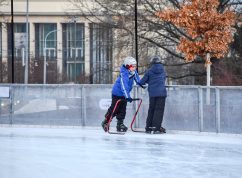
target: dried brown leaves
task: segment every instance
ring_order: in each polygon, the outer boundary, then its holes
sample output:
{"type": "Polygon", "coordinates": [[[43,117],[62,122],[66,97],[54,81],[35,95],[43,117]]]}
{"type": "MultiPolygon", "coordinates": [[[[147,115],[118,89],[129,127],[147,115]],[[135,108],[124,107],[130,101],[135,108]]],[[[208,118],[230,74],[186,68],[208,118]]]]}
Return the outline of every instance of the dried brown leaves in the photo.
{"type": "Polygon", "coordinates": [[[156,15],[163,20],[170,22],[179,27],[183,28],[192,39],[193,40],[183,37],[180,39],[180,43],[177,47],[178,50],[184,53],[186,61],[193,61],[196,56],[200,56],[204,58],[208,52],[212,57],[221,58],[227,53],[228,49],[228,44],[233,41],[232,26],[235,22],[235,13],[228,9],[222,13],[217,12],[217,8],[220,2],[217,0],[187,0],[180,10],[173,10],[169,9],[165,11],[161,12],[157,12],[156,15]]]}

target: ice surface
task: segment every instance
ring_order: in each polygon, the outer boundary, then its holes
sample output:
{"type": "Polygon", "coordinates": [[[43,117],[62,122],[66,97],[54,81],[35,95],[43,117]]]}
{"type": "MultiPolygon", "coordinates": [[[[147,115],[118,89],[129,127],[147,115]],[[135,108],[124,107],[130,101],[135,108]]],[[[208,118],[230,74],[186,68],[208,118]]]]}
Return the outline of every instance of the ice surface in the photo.
{"type": "Polygon", "coordinates": [[[124,135],[110,135],[104,132],[99,128],[59,128],[7,127],[0,127],[0,178],[150,178],[209,178],[242,178],[242,136],[240,135],[195,133],[191,132],[172,132],[162,135],[150,135],[142,133],[137,133],[129,132],[124,135]]]}

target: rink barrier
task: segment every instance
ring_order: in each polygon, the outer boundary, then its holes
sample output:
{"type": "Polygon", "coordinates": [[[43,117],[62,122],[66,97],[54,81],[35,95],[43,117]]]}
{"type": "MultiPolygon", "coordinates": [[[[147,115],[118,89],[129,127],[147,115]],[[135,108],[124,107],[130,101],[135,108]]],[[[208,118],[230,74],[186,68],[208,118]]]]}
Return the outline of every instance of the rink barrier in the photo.
{"type": "MultiPolygon", "coordinates": [[[[104,118],[104,115],[111,101],[111,91],[112,85],[107,85],[103,84],[99,85],[95,84],[91,85],[85,84],[49,84],[45,85],[37,84],[1,84],[0,87],[4,88],[9,87],[9,97],[2,97],[7,95],[1,92],[0,97],[0,125],[32,125],[55,126],[74,126],[99,127],[101,122],[104,118]]],[[[213,86],[209,87],[210,91],[210,103],[206,102],[206,94],[207,88],[204,86],[167,86],[167,95],[163,126],[169,130],[192,131],[220,133],[227,133],[242,134],[242,87],[232,86],[213,86]]],[[[143,102],[134,125],[135,128],[144,128],[148,110],[149,100],[147,89],[144,90],[138,87],[134,87],[132,94],[132,98],[142,98],[143,102]]],[[[130,125],[134,112],[138,106],[137,101],[127,105],[127,110],[125,124],[130,125]]],[[[111,127],[115,127],[115,121],[111,127]]]]}

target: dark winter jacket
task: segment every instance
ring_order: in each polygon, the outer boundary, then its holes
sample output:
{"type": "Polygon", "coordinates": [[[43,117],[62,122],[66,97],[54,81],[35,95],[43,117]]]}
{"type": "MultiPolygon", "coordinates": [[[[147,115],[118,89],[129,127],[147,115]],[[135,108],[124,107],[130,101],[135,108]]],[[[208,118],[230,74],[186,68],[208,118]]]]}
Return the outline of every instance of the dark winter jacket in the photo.
{"type": "Polygon", "coordinates": [[[133,75],[131,75],[128,69],[124,66],[123,65],[120,69],[120,74],[115,83],[112,89],[112,95],[120,96],[124,96],[126,98],[131,98],[130,96],[130,92],[131,92],[133,85],[135,79],[136,83],[139,83],[140,79],[136,70],[133,75]]]}
{"type": "Polygon", "coordinates": [[[152,65],[146,72],[144,76],[140,81],[140,84],[143,85],[147,83],[148,85],[148,89],[149,95],[150,97],[167,96],[167,92],[165,86],[166,74],[164,70],[163,65],[159,63],[158,64],[156,63],[157,64],[152,64],[152,65]]]}

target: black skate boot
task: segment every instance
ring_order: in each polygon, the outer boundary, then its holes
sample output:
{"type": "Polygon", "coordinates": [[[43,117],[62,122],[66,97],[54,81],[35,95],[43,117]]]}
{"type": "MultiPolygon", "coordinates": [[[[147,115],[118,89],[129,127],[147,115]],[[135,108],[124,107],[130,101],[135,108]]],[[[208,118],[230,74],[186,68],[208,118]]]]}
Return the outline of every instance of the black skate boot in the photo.
{"type": "Polygon", "coordinates": [[[109,128],[108,127],[108,122],[106,118],[105,120],[103,120],[101,124],[104,131],[107,132],[109,128]]]}
{"type": "Polygon", "coordinates": [[[162,127],[161,126],[160,130],[162,133],[166,133],[166,129],[162,127]]]}
{"type": "Polygon", "coordinates": [[[104,131],[107,132],[109,129],[108,124],[110,117],[110,116],[109,109],[105,115],[105,119],[102,121],[101,125],[104,131]]]}
{"type": "Polygon", "coordinates": [[[166,133],[166,129],[162,127],[158,130],[154,131],[154,134],[162,134],[166,133]]]}
{"type": "Polygon", "coordinates": [[[118,132],[126,132],[128,130],[128,126],[127,128],[123,123],[123,120],[118,120],[117,125],[116,127],[118,132]]]}
{"type": "Polygon", "coordinates": [[[146,127],[145,130],[145,132],[149,134],[153,134],[156,128],[157,127],[146,127]]]}

